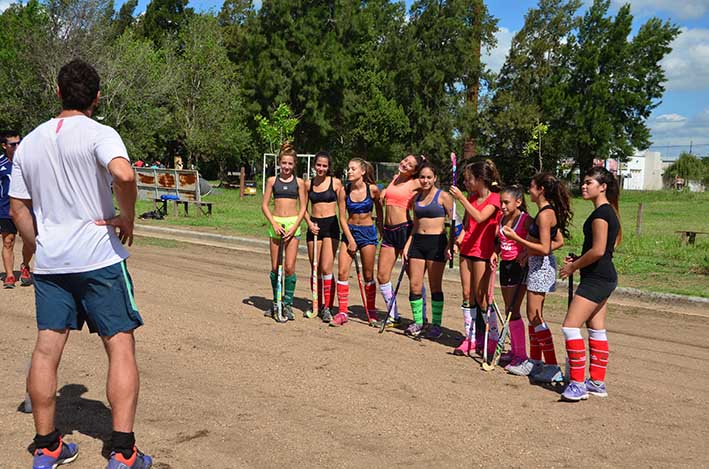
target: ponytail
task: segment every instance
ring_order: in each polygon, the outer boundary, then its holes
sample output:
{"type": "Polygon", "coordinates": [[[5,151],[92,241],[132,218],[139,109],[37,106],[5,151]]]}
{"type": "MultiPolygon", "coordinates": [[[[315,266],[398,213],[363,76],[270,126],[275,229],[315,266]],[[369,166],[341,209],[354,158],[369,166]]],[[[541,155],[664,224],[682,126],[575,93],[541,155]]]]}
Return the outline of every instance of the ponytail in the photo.
{"type": "Polygon", "coordinates": [[[354,157],[349,161],[352,162],[358,163],[365,172],[363,179],[366,184],[375,184],[374,169],[373,165],[368,161],[358,157],[354,157]]]}
{"type": "Polygon", "coordinates": [[[571,221],[573,217],[573,212],[571,208],[571,198],[569,190],[564,183],[560,181],[552,174],[547,172],[537,173],[532,179],[538,188],[543,188],[544,192],[544,196],[554,210],[557,218],[557,226],[565,238],[570,239],[571,237],[569,227],[571,221]]]}
{"type": "Polygon", "coordinates": [[[486,160],[473,162],[464,168],[463,172],[483,181],[487,189],[488,189],[492,192],[500,192],[501,188],[501,182],[499,173],[493,161],[487,158],[486,160]]]}

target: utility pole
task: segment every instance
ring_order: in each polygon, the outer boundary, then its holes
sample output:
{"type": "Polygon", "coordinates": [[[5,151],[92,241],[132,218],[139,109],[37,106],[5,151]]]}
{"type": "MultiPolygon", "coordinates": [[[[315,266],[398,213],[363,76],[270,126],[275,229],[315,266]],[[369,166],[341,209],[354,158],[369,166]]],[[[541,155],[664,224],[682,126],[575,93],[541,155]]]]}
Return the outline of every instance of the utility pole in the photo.
{"type": "Polygon", "coordinates": [[[473,56],[473,63],[472,67],[474,71],[472,80],[468,86],[466,96],[466,105],[471,112],[467,115],[472,121],[466,125],[466,134],[464,138],[463,160],[468,160],[474,158],[477,154],[477,143],[473,131],[473,121],[477,120],[480,79],[483,18],[484,7],[483,0],[473,0],[472,21],[472,26],[474,35],[473,48],[472,52],[473,56]]]}

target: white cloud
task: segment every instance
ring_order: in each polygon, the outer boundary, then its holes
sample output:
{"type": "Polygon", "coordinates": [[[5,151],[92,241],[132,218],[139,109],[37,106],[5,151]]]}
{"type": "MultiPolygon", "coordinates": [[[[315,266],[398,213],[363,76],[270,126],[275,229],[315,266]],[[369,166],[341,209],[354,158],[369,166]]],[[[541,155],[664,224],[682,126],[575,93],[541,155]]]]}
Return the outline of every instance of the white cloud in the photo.
{"type": "Polygon", "coordinates": [[[501,27],[495,34],[497,41],[496,47],[489,51],[484,51],[482,61],[494,72],[499,72],[505,61],[510,49],[512,40],[515,34],[515,32],[503,27],[501,27]]]}
{"type": "Polygon", "coordinates": [[[691,141],[695,145],[709,143],[709,108],[705,108],[704,111],[694,116],[688,117],[677,114],[665,114],[655,117],[651,117],[647,123],[652,133],[653,147],[659,147],[666,145],[685,145],[688,147],[691,141]]]}
{"type": "Polygon", "coordinates": [[[709,89],[709,29],[691,29],[683,27],[679,36],[672,43],[672,52],[661,62],[669,79],[665,87],[669,90],[704,90],[709,89]]]}
{"type": "Polygon", "coordinates": [[[654,14],[659,11],[665,12],[680,19],[694,19],[702,17],[709,12],[709,0],[613,0],[614,6],[620,6],[626,3],[630,3],[633,13],[638,14],[654,14]]]}

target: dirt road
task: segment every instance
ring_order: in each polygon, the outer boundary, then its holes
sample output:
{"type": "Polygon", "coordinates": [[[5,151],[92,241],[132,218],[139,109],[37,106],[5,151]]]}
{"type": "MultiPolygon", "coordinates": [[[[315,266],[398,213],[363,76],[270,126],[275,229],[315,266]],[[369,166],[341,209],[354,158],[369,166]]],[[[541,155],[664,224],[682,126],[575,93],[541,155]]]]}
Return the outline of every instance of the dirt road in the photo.
{"type": "MultiPolygon", "coordinates": [[[[315,319],[278,324],[262,316],[269,302],[268,260],[266,251],[234,250],[140,239],[128,264],[135,282],[137,300],[146,323],[137,333],[142,385],[136,428],[140,448],[155,457],[155,468],[317,467],[462,467],[500,465],[516,467],[590,465],[595,467],[706,466],[709,374],[709,318],[667,313],[668,307],[638,303],[612,306],[609,330],[611,352],[608,381],[610,397],[574,404],[560,403],[557,390],[530,385],[527,380],[500,372],[485,373],[475,360],[450,355],[462,326],[459,289],[454,282],[446,283],[445,336],[440,342],[414,341],[393,330],[382,335],[356,320],[341,329],[330,328],[315,319]]],[[[104,394],[106,362],[99,339],[84,332],[71,335],[59,374],[58,427],[82,447],[80,457],[70,468],[100,468],[106,465],[99,452],[110,433],[110,414],[104,394]]],[[[27,468],[32,460],[26,449],[34,433],[31,417],[16,411],[24,393],[24,371],[35,337],[33,290],[20,288],[0,292],[0,313],[4,326],[0,336],[0,422],[0,468],[27,468]]],[[[547,315],[554,330],[558,359],[564,358],[560,326],[565,299],[552,296],[547,315]]],[[[298,298],[307,297],[307,262],[298,261],[298,298]]],[[[356,312],[362,312],[354,278],[350,298],[356,312]]],[[[405,283],[398,300],[407,313],[405,283]]],[[[295,307],[305,308],[303,299],[295,307]]]]}

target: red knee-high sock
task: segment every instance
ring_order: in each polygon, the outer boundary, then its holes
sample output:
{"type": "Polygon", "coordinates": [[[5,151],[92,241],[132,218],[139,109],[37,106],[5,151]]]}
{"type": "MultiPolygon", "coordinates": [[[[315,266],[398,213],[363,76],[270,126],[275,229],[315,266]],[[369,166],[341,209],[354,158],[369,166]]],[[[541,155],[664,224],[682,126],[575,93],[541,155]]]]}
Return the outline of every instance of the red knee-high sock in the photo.
{"type": "Polygon", "coordinates": [[[608,341],[589,338],[590,360],[590,376],[592,380],[597,381],[604,382],[608,363],[609,353],[608,341]]]}
{"type": "Polygon", "coordinates": [[[552,335],[550,330],[545,326],[542,330],[536,330],[539,328],[535,328],[536,337],[538,342],[541,347],[544,358],[545,364],[550,365],[556,365],[557,363],[552,335]]]}
{"type": "Polygon", "coordinates": [[[322,295],[320,298],[320,303],[325,307],[331,307],[332,285],[331,281],[333,277],[332,274],[326,274],[321,277],[320,288],[321,286],[322,295]]]}
{"type": "Polygon", "coordinates": [[[530,344],[530,352],[529,357],[533,360],[541,360],[542,356],[542,350],[537,338],[534,326],[530,324],[528,327],[528,332],[530,344]]]}
{"type": "Polygon", "coordinates": [[[347,314],[348,308],[349,285],[347,281],[337,281],[338,312],[347,314]]]}
{"type": "Polygon", "coordinates": [[[562,330],[564,334],[568,360],[570,380],[578,383],[583,382],[585,377],[586,355],[586,351],[585,344],[580,332],[580,328],[562,327],[562,330]]]}
{"type": "Polygon", "coordinates": [[[365,283],[365,291],[367,306],[367,312],[370,319],[377,319],[375,302],[376,304],[376,296],[377,290],[376,285],[376,281],[372,280],[372,281],[365,283]]]}
{"type": "Polygon", "coordinates": [[[332,274],[330,274],[330,278],[327,282],[329,285],[330,294],[329,295],[329,303],[326,305],[331,309],[333,308],[336,289],[336,280],[332,274]]]}

